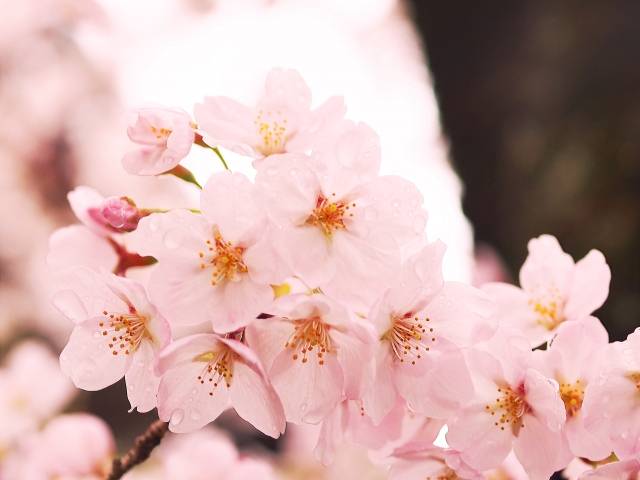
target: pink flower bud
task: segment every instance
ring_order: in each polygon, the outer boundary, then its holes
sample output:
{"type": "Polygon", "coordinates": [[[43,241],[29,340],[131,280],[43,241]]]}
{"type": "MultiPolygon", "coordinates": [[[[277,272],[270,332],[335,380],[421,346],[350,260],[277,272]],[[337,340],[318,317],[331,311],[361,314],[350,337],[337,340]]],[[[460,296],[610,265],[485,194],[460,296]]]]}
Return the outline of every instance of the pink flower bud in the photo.
{"type": "Polygon", "coordinates": [[[136,229],[141,215],[133,200],[124,196],[122,197],[110,197],[104,200],[101,206],[101,213],[109,223],[113,227],[123,231],[132,231],[136,229]]]}

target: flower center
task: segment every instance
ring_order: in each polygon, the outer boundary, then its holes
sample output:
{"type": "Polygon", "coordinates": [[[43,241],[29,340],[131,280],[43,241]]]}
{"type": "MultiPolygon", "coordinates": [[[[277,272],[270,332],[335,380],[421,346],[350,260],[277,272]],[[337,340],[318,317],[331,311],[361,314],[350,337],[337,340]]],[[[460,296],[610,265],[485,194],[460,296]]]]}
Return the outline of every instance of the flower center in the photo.
{"type": "Polygon", "coordinates": [[[486,411],[492,415],[500,415],[493,424],[504,431],[506,426],[511,425],[516,435],[520,427],[521,428],[525,427],[522,421],[522,417],[526,411],[527,406],[521,394],[510,387],[497,387],[498,395],[494,404],[485,406],[486,411]]]}
{"type": "Polygon", "coordinates": [[[283,117],[282,112],[279,110],[276,112],[260,110],[254,123],[257,127],[260,140],[257,146],[258,150],[265,156],[277,153],[284,153],[285,144],[289,136],[287,133],[287,119],[283,117]]]}
{"type": "Polygon", "coordinates": [[[155,126],[151,126],[152,133],[156,133],[156,138],[159,139],[168,138],[172,131],[167,129],[154,127],[155,126]]]}
{"type": "MultiPolygon", "coordinates": [[[[208,263],[205,262],[201,263],[202,270],[208,266],[213,266],[213,277],[211,284],[215,286],[225,279],[234,282],[239,282],[241,279],[240,274],[249,272],[247,268],[243,262],[242,257],[243,249],[239,247],[234,247],[231,242],[226,242],[219,234],[214,236],[214,241],[207,240],[209,255],[214,255],[208,263]]],[[[204,259],[205,253],[199,251],[199,257],[204,259]]]]}
{"type": "Polygon", "coordinates": [[[528,303],[533,309],[538,316],[537,322],[545,327],[549,330],[553,330],[561,324],[565,319],[563,313],[564,301],[559,289],[555,286],[555,282],[551,282],[551,286],[548,290],[548,294],[536,295],[534,290],[530,291],[531,297],[528,303]]]}
{"type": "Polygon", "coordinates": [[[222,381],[229,387],[231,384],[233,376],[233,363],[235,359],[235,355],[227,346],[222,346],[220,350],[208,352],[198,356],[193,361],[205,362],[206,364],[201,373],[196,379],[203,385],[206,383],[212,388],[208,395],[212,396],[215,389],[222,381]]]}
{"type": "MultiPolygon", "coordinates": [[[[349,209],[356,206],[356,203],[349,204],[343,201],[333,202],[326,198],[318,196],[316,207],[306,221],[305,224],[320,227],[324,232],[328,236],[332,235],[332,230],[347,229],[346,225],[343,219],[349,209]]],[[[350,212],[348,216],[354,216],[350,212]]],[[[334,192],[331,196],[335,196],[334,192]]]]}
{"type": "MultiPolygon", "coordinates": [[[[109,341],[108,345],[114,355],[118,355],[122,350],[127,355],[136,350],[143,338],[151,338],[146,329],[146,318],[138,314],[134,307],[130,306],[128,313],[119,315],[119,314],[103,311],[103,315],[108,316],[107,320],[99,323],[99,326],[105,328],[102,332],[102,336],[107,337],[109,341]]],[[[100,332],[97,332],[93,335],[98,336],[100,332]]]]}
{"type": "Polygon", "coordinates": [[[289,338],[285,345],[285,348],[291,348],[293,352],[292,357],[294,361],[300,358],[302,363],[307,363],[308,359],[307,355],[312,356],[315,348],[319,366],[324,364],[324,355],[331,352],[331,342],[328,333],[330,327],[324,324],[318,316],[311,319],[288,320],[295,325],[294,332],[289,338]]]}
{"type": "Polygon", "coordinates": [[[626,377],[636,384],[636,388],[640,391],[640,372],[633,372],[628,374],[627,373],[626,377]]]}
{"type": "Polygon", "coordinates": [[[433,329],[429,327],[425,324],[431,320],[425,317],[424,323],[419,320],[419,317],[413,317],[410,312],[401,317],[392,316],[393,325],[391,329],[381,336],[381,340],[386,339],[390,341],[392,349],[396,357],[399,361],[404,363],[405,359],[410,360],[412,365],[422,358],[420,350],[428,351],[431,349],[428,345],[432,345],[437,339],[432,335],[433,329]]]}
{"type": "Polygon", "coordinates": [[[585,392],[583,388],[580,384],[580,380],[576,380],[575,384],[567,383],[561,383],[559,391],[560,396],[564,403],[566,411],[568,417],[572,416],[577,417],[581,408],[585,392]]]}
{"type": "Polygon", "coordinates": [[[457,475],[454,470],[449,467],[445,465],[444,467],[437,472],[437,477],[428,476],[425,480],[462,480],[457,475]]]}

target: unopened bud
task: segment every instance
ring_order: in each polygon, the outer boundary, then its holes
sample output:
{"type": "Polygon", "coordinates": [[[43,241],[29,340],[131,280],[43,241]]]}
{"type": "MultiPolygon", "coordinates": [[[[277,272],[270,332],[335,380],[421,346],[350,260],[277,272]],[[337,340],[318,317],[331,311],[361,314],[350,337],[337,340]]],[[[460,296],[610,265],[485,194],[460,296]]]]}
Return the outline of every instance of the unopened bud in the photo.
{"type": "Polygon", "coordinates": [[[125,196],[121,197],[110,197],[104,200],[101,206],[101,213],[109,223],[113,227],[121,231],[129,232],[135,230],[141,217],[141,215],[134,201],[128,197],[125,196]]]}

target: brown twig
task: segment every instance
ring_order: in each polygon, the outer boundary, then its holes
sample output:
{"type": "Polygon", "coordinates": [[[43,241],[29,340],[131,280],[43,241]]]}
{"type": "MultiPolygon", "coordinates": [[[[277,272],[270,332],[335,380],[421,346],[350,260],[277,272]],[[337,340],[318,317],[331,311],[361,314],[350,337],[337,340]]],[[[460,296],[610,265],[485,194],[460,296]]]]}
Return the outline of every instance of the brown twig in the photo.
{"type": "Polygon", "coordinates": [[[126,473],[135,466],[143,462],[148,459],[153,449],[158,446],[168,429],[168,423],[158,420],[151,424],[144,434],[136,438],[134,446],[125,456],[119,459],[114,459],[112,465],[111,471],[108,475],[105,480],[119,480],[126,473]]]}

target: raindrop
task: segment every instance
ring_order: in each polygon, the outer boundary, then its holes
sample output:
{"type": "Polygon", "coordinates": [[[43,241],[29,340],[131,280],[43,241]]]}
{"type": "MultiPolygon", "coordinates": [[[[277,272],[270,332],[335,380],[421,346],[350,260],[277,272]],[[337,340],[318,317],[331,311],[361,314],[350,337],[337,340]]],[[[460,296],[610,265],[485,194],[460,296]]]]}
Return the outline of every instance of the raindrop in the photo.
{"type": "Polygon", "coordinates": [[[443,294],[442,294],[438,296],[438,299],[443,300],[447,297],[443,294]]]}
{"type": "Polygon", "coordinates": [[[398,218],[400,217],[400,212],[396,210],[393,213],[393,217],[398,218]]]}
{"type": "Polygon", "coordinates": [[[148,225],[149,229],[153,232],[157,231],[160,227],[162,222],[162,218],[161,214],[152,214],[149,218],[148,225]]]}
{"type": "Polygon", "coordinates": [[[292,157],[291,160],[291,162],[296,163],[297,163],[299,159],[297,158],[299,157],[292,157]]]}
{"type": "Polygon", "coordinates": [[[366,151],[364,154],[365,157],[368,158],[372,155],[371,154],[369,151],[366,151]]]}
{"type": "Polygon", "coordinates": [[[376,208],[370,206],[365,209],[365,218],[368,220],[377,220],[378,216],[378,212],[376,208]]]}
{"type": "Polygon", "coordinates": [[[93,334],[93,337],[96,338],[100,338],[101,334],[99,331],[95,331],[93,334]]]}
{"type": "Polygon", "coordinates": [[[192,389],[192,394],[195,394],[193,395],[197,394],[197,389],[193,388],[195,389],[192,389]]]}
{"type": "Polygon", "coordinates": [[[419,203],[419,198],[417,196],[413,196],[410,200],[411,205],[413,206],[417,206],[419,203]]]}
{"type": "Polygon", "coordinates": [[[295,176],[297,173],[297,169],[293,168],[294,169],[291,169],[289,173],[291,176],[295,176]]]}
{"type": "Polygon", "coordinates": [[[277,175],[278,171],[279,170],[275,167],[269,167],[266,172],[268,176],[273,176],[277,175]]]}
{"type": "Polygon", "coordinates": [[[300,406],[300,410],[304,412],[304,410],[305,412],[307,408],[307,404],[303,404],[300,406]]]}
{"type": "Polygon", "coordinates": [[[128,387],[129,390],[131,391],[135,390],[135,385],[133,384],[129,384],[128,387]]]}
{"type": "Polygon", "coordinates": [[[190,413],[190,418],[195,421],[199,420],[202,416],[201,412],[197,409],[193,409],[190,413]]]}
{"type": "Polygon", "coordinates": [[[394,199],[396,200],[393,200],[392,205],[397,208],[400,207],[401,203],[402,202],[398,199],[394,199]]]}
{"type": "Polygon", "coordinates": [[[184,417],[184,411],[181,409],[175,409],[171,414],[170,419],[170,423],[174,425],[177,425],[181,423],[184,417]]]}
{"type": "Polygon", "coordinates": [[[628,348],[624,350],[621,352],[625,355],[631,355],[633,353],[634,349],[630,348],[628,348]]]}

